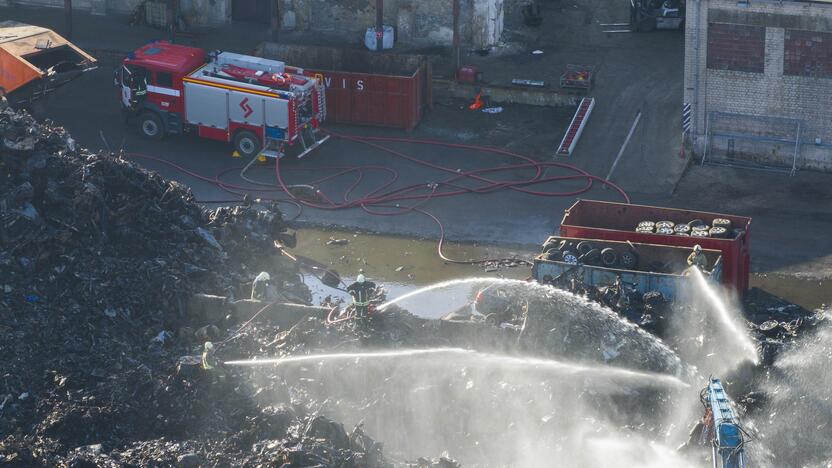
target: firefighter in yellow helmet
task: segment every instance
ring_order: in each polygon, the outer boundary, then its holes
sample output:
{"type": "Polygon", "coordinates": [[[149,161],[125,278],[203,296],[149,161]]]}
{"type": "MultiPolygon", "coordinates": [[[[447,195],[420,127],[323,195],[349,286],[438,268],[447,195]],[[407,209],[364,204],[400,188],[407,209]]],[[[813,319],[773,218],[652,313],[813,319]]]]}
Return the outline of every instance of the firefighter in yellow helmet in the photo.
{"type": "Polygon", "coordinates": [[[687,259],[687,263],[689,267],[695,267],[702,272],[707,274],[707,259],[705,255],[702,251],[701,246],[697,244],[693,248],[693,252],[689,255],[687,259]]]}

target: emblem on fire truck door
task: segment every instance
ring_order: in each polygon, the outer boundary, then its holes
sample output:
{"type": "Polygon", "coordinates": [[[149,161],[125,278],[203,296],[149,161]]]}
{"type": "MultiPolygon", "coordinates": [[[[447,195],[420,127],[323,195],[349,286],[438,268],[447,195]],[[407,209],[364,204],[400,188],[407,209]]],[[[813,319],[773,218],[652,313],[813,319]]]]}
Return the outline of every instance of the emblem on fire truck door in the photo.
{"type": "Polygon", "coordinates": [[[253,113],[253,109],[251,107],[248,103],[249,99],[250,98],[246,97],[240,102],[239,107],[245,112],[243,117],[247,118],[253,113]]]}

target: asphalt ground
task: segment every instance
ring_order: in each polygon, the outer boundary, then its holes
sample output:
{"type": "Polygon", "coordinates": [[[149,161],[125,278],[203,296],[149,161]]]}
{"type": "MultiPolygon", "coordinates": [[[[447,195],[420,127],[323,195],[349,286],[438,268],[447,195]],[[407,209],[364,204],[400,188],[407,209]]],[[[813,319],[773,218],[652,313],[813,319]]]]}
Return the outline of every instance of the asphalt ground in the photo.
{"type": "MultiPolygon", "coordinates": [[[[527,28],[508,22],[505,44],[486,57],[467,52],[465,60],[479,65],[488,81],[503,83],[515,76],[555,83],[568,62],[594,66],[599,73],[591,95],[597,98],[596,108],[574,154],[565,161],[603,177],[609,170],[638,110],[643,118],[611,179],[626,189],[634,202],[744,215],[753,217],[752,270],[763,273],[787,274],[800,278],[832,278],[832,244],[828,235],[832,226],[832,193],[829,174],[801,172],[794,177],[732,168],[700,167],[679,151],[683,44],[681,31],[634,34],[606,34],[601,23],[622,21],[622,8],[593,8],[592,3],[559,2],[545,5],[544,28],[527,28]],[[532,58],[530,50],[543,49],[543,57],[532,58]]],[[[83,146],[151,155],[211,177],[226,172],[225,181],[240,182],[232,169],[243,163],[231,157],[228,145],[189,136],[173,136],[158,142],[142,140],[133,128],[122,123],[110,74],[116,59],[102,59],[100,69],[59,91],[43,103],[41,114],[67,127],[83,146]]],[[[498,115],[472,114],[464,110],[464,102],[438,102],[413,133],[357,127],[336,127],[332,130],[353,134],[423,138],[500,147],[549,162],[574,110],[509,105],[498,115]]],[[[539,197],[508,191],[431,200],[424,207],[443,221],[449,239],[503,244],[537,244],[556,229],[564,211],[577,197],[539,197]]],[[[283,168],[288,182],[301,183],[330,172],[333,166],[386,165],[398,171],[400,185],[436,182],[447,175],[403,161],[371,148],[348,141],[331,140],[306,158],[283,168]]],[[[428,238],[438,238],[439,228],[429,217],[416,213],[390,218],[369,215],[358,208],[338,211],[305,209],[298,220],[311,224],[428,238]]],[[[96,17],[76,13],[76,42],[87,49],[128,50],[155,37],[165,37],[163,32],[118,24],[118,18],[96,17]]],[[[392,145],[423,160],[465,170],[509,163],[505,158],[477,152],[398,144],[392,145]]],[[[268,36],[266,30],[234,24],[217,34],[206,34],[197,39],[204,47],[246,52],[268,36]]],[[[134,158],[139,164],[190,185],[199,199],[210,200],[235,198],[213,185],[151,160],[134,158]]],[[[60,29],[63,19],[60,9],[0,8],[1,16],[60,29]]],[[[369,170],[355,193],[366,193],[386,180],[387,174],[369,170]]],[[[354,180],[346,178],[329,182],[322,188],[332,199],[341,196],[354,180]]],[[[584,198],[619,200],[617,193],[595,186],[584,198]]],[[[272,168],[259,167],[251,173],[263,182],[274,181],[272,168]]],[[[560,182],[539,190],[569,190],[583,184],[576,182],[560,182]]],[[[502,177],[526,178],[529,171],[510,171],[502,177]]],[[[293,206],[285,206],[287,214],[293,214],[293,206]]]]}

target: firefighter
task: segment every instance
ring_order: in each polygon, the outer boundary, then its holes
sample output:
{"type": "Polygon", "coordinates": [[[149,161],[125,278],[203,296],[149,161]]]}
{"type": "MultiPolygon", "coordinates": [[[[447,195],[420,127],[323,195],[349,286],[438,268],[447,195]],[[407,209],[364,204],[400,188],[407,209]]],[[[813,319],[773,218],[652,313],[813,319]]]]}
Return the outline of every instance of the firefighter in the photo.
{"type": "Polygon", "coordinates": [[[204,344],[204,349],[202,355],[201,365],[204,370],[208,371],[212,371],[216,369],[219,364],[216,358],[215,353],[215,349],[213,343],[207,340],[204,344]]]}
{"type": "Polygon", "coordinates": [[[697,244],[693,247],[693,251],[687,259],[687,263],[691,268],[695,267],[702,272],[706,274],[707,260],[705,255],[702,251],[701,246],[697,244]]]}
{"type": "Polygon", "coordinates": [[[366,280],[363,270],[360,270],[355,282],[348,286],[346,290],[353,297],[353,305],[355,309],[356,316],[361,317],[365,317],[368,315],[368,311],[372,296],[373,296],[376,290],[376,284],[366,280]]]}
{"type": "Polygon", "coordinates": [[[273,284],[269,273],[265,272],[260,272],[252,283],[251,300],[271,301],[275,300],[277,295],[276,293],[276,289],[273,284]]]}

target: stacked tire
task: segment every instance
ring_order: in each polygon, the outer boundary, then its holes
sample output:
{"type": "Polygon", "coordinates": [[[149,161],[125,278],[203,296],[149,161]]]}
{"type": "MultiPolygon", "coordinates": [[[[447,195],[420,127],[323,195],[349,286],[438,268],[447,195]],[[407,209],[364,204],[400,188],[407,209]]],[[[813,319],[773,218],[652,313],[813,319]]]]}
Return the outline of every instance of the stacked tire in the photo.
{"type": "Polygon", "coordinates": [[[696,219],[686,223],[677,223],[668,220],[656,221],[657,222],[647,220],[639,222],[635,229],[636,232],[643,233],[652,233],[666,235],[672,235],[688,237],[735,238],[744,234],[744,230],[733,228],[732,223],[729,219],[723,218],[715,218],[712,222],[710,226],[700,219],[696,219]]]}
{"type": "Polygon", "coordinates": [[[562,262],[575,265],[579,263],[610,268],[635,269],[638,265],[638,256],[632,249],[621,252],[611,247],[597,248],[589,241],[582,241],[576,242],[564,240],[558,241],[552,240],[546,242],[543,246],[543,256],[548,260],[562,262]]]}

